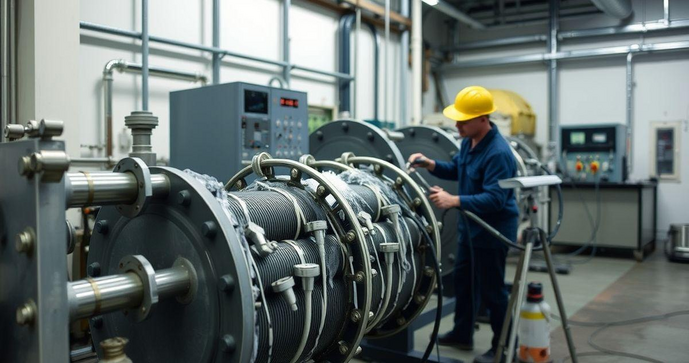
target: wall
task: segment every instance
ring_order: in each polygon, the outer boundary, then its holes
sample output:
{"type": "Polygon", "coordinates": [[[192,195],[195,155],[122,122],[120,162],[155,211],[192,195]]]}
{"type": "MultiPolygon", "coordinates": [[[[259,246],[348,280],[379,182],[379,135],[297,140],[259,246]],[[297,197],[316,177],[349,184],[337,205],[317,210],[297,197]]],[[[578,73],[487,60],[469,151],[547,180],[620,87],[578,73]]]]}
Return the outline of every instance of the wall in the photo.
{"type": "MultiPolygon", "coordinates": [[[[102,132],[98,126],[103,118],[102,70],[110,59],[122,59],[141,63],[139,42],[130,39],[82,30],[79,57],[79,126],[81,130],[80,142],[83,146],[97,144],[102,132]]],[[[282,0],[235,0],[221,2],[221,48],[236,52],[274,60],[282,60],[282,0]]],[[[291,60],[294,64],[326,71],[337,71],[337,31],[339,15],[309,3],[293,0],[290,15],[291,60]]],[[[149,34],[192,43],[212,44],[212,1],[151,0],[149,6],[149,34]]],[[[123,3],[101,0],[79,1],[81,8],[80,20],[140,32],[140,0],[123,3]]],[[[159,117],[160,124],[154,132],[153,141],[154,149],[160,157],[168,158],[169,153],[168,92],[200,86],[189,82],[149,77],[149,110],[159,117]]],[[[129,132],[124,132],[124,117],[132,111],[141,108],[141,81],[138,75],[115,73],[114,78],[113,118],[115,134],[115,157],[126,156],[127,150],[118,148],[118,138],[127,136],[129,132]]],[[[201,72],[211,78],[210,54],[152,43],[148,64],[192,72],[201,72]]],[[[360,119],[373,119],[373,38],[367,29],[360,36],[359,65],[355,116],[360,119]]],[[[282,74],[282,68],[227,56],[222,61],[221,82],[243,81],[265,85],[273,75],[282,74]]],[[[297,71],[293,71],[291,88],[308,92],[309,104],[336,107],[338,103],[337,86],[333,78],[297,71]]],[[[399,98],[398,75],[401,67],[399,37],[392,33],[388,67],[388,96],[383,95],[383,72],[380,73],[380,95],[378,99],[381,119],[385,116],[384,105],[388,101],[388,119],[395,120],[399,118],[399,98]]],[[[82,156],[96,156],[100,153],[85,146],[81,150],[82,156]]],[[[385,69],[384,48],[381,52],[381,69],[385,69]]]]}
{"type": "MultiPolygon", "coordinates": [[[[689,51],[640,55],[634,57],[633,121],[635,129],[633,144],[634,150],[632,179],[645,179],[649,177],[650,162],[649,157],[649,126],[651,121],[664,121],[689,120],[689,51]]],[[[614,123],[626,123],[625,76],[626,63],[624,55],[607,58],[559,62],[559,117],[561,124],[614,123]]],[[[545,64],[522,65],[467,69],[446,73],[444,77],[445,92],[451,97],[463,87],[475,84],[515,91],[525,97],[532,104],[537,116],[537,141],[543,144],[547,141],[547,127],[548,123],[547,76],[545,64]]],[[[689,168],[682,168],[681,183],[663,182],[659,185],[658,206],[658,236],[663,238],[671,223],[689,223],[685,207],[689,201],[689,168]]],[[[680,31],[606,38],[592,38],[562,42],[559,50],[586,49],[607,46],[689,40],[686,30],[680,31]]],[[[545,33],[547,24],[541,24],[536,26],[477,32],[463,28],[459,35],[462,41],[485,39],[490,33],[494,37],[545,33]]],[[[545,44],[530,45],[502,48],[496,50],[464,52],[459,59],[485,59],[485,57],[543,53],[545,44]]],[[[662,18],[662,1],[634,0],[633,5],[635,12],[630,22],[654,21],[662,18]]],[[[561,22],[560,29],[565,30],[619,25],[619,21],[600,15],[585,20],[579,19],[561,22]]],[[[689,19],[689,1],[670,0],[671,19],[689,19]]],[[[682,134],[681,161],[689,160],[689,133],[685,122],[682,134]]]]}

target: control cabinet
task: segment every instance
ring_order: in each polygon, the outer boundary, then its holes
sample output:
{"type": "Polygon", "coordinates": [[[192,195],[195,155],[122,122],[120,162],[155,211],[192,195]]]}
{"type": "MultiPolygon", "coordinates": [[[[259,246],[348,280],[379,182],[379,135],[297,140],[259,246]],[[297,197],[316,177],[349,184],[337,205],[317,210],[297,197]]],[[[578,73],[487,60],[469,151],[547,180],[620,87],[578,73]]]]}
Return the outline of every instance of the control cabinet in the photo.
{"type": "Polygon", "coordinates": [[[261,152],[269,152],[273,157],[296,160],[309,150],[308,143],[308,110],[306,93],[292,90],[235,82],[180,91],[170,92],[170,166],[182,169],[187,168],[213,176],[224,182],[244,167],[250,164],[252,157],[261,152]]]}
{"type": "Polygon", "coordinates": [[[571,126],[561,126],[561,155],[567,175],[580,182],[592,182],[599,181],[620,183],[626,181],[627,177],[626,162],[627,155],[626,150],[626,126],[619,124],[599,124],[601,125],[571,126]]]}

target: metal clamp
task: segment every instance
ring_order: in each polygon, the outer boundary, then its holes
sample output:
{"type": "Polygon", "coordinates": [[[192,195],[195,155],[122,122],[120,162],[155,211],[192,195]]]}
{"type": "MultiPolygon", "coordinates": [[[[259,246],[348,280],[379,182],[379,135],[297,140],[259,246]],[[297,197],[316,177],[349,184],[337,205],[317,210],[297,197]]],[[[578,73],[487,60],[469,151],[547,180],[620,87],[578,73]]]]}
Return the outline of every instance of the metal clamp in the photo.
{"type": "Polygon", "coordinates": [[[150,170],[147,165],[141,159],[134,157],[130,157],[121,160],[114,168],[114,172],[130,172],[136,176],[138,193],[137,194],[137,199],[131,204],[125,204],[117,205],[117,210],[124,216],[130,218],[136,217],[138,215],[145,209],[153,195],[153,193],[150,170]]]}
{"type": "Polygon", "coordinates": [[[141,305],[135,309],[131,315],[136,322],[140,322],[146,319],[150,312],[153,305],[158,303],[159,298],[154,269],[147,259],[140,255],[129,255],[121,259],[119,265],[120,271],[124,273],[130,272],[136,274],[141,280],[143,288],[143,297],[141,305]]]}
{"type": "Polygon", "coordinates": [[[251,166],[254,173],[255,174],[260,177],[266,177],[266,174],[265,174],[263,169],[262,169],[261,165],[264,160],[270,159],[272,158],[270,154],[265,152],[263,152],[256,155],[252,158],[251,166]]]}
{"type": "Polygon", "coordinates": [[[44,139],[50,139],[55,136],[60,136],[63,131],[64,125],[63,121],[42,119],[41,121],[29,120],[25,126],[18,124],[10,124],[6,126],[4,131],[5,137],[11,140],[20,139],[26,135],[30,137],[40,137],[44,139]]]}

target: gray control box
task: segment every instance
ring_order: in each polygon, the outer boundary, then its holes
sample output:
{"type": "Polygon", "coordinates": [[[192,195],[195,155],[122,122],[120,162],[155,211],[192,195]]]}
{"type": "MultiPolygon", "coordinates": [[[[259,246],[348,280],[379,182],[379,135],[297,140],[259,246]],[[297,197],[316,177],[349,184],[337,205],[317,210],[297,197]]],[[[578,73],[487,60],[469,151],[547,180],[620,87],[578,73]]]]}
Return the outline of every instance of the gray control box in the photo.
{"type": "Polygon", "coordinates": [[[296,160],[309,150],[308,141],[308,110],[306,93],[292,90],[268,87],[239,82],[235,82],[174,92],[170,92],[170,166],[182,169],[189,169],[216,177],[219,181],[224,182],[244,167],[250,164],[252,157],[261,152],[269,152],[273,157],[296,160]]]}
{"type": "Polygon", "coordinates": [[[600,124],[596,125],[576,126],[561,126],[561,155],[568,175],[578,182],[593,182],[597,180],[620,183],[626,181],[627,177],[626,158],[627,160],[626,135],[627,131],[626,126],[619,124],[600,124]]]}

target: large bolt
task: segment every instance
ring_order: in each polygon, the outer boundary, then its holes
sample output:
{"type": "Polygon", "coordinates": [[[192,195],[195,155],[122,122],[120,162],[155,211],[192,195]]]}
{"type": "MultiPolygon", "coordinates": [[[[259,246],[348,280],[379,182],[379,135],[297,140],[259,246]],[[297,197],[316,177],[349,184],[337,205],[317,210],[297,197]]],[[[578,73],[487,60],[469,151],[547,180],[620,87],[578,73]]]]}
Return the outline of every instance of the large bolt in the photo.
{"type": "Polygon", "coordinates": [[[232,335],[226,334],[222,336],[220,340],[220,344],[222,351],[227,352],[225,353],[230,353],[234,352],[236,348],[236,344],[235,340],[232,335]]]}
{"type": "Polygon", "coordinates": [[[229,275],[224,275],[219,278],[218,283],[218,288],[222,291],[229,293],[233,291],[235,286],[235,281],[234,279],[231,275],[227,274],[229,275]]]}
{"type": "Polygon", "coordinates": [[[22,325],[31,325],[35,322],[36,312],[37,308],[33,300],[29,299],[26,303],[19,307],[16,312],[16,320],[17,324],[22,325]]]}
{"type": "Polygon", "coordinates": [[[349,352],[349,348],[346,343],[345,341],[341,341],[337,344],[339,344],[339,350],[340,354],[344,355],[348,353],[349,352]]]}
{"type": "Polygon", "coordinates": [[[347,242],[354,242],[356,238],[356,235],[354,231],[349,231],[348,233],[347,231],[346,238],[347,242]]]}
{"type": "Polygon", "coordinates": [[[21,176],[24,176],[31,177],[34,173],[33,169],[31,165],[31,160],[30,156],[24,156],[19,159],[18,166],[18,171],[21,176]]]}
{"type": "Polygon", "coordinates": [[[206,238],[213,239],[215,236],[217,232],[217,227],[214,221],[207,221],[202,224],[202,233],[206,238]]]}
{"type": "Polygon", "coordinates": [[[183,190],[177,193],[177,203],[180,205],[184,206],[188,206],[190,203],[191,199],[191,195],[189,191],[187,190],[183,190]]]}
{"type": "Polygon", "coordinates": [[[15,247],[17,252],[21,253],[25,253],[28,255],[32,252],[35,241],[35,234],[30,226],[25,229],[25,230],[17,234],[15,238],[15,247]]]}
{"type": "Polygon", "coordinates": [[[406,318],[403,316],[401,316],[396,319],[396,323],[400,326],[404,325],[406,322],[406,318]]]}
{"type": "Polygon", "coordinates": [[[128,342],[128,339],[120,337],[115,337],[113,338],[107,339],[101,342],[100,345],[103,351],[104,361],[113,362],[124,362],[131,361],[127,357],[124,351],[125,346],[128,342]]]}
{"type": "Polygon", "coordinates": [[[360,321],[362,317],[362,315],[360,311],[358,310],[353,310],[351,314],[351,318],[352,322],[356,323],[360,321]]]}
{"type": "Polygon", "coordinates": [[[107,234],[109,230],[109,226],[107,220],[100,220],[95,224],[95,228],[98,233],[103,234],[107,234]]]}
{"type": "Polygon", "coordinates": [[[96,277],[100,276],[101,272],[101,265],[97,262],[92,262],[87,268],[87,274],[91,277],[96,277]]]}

